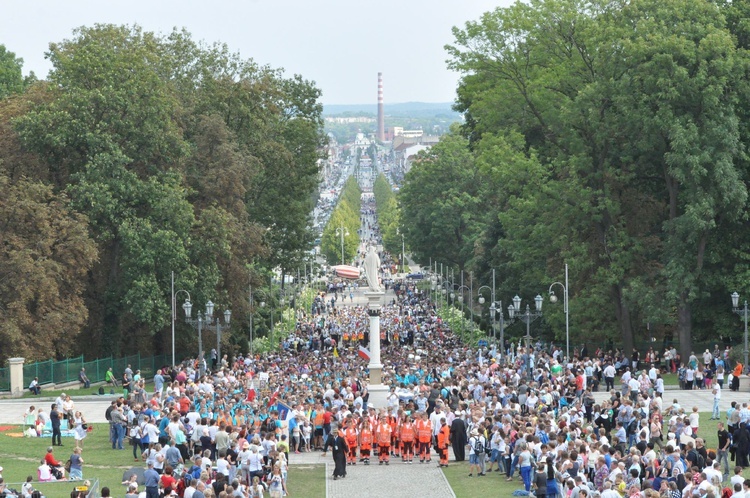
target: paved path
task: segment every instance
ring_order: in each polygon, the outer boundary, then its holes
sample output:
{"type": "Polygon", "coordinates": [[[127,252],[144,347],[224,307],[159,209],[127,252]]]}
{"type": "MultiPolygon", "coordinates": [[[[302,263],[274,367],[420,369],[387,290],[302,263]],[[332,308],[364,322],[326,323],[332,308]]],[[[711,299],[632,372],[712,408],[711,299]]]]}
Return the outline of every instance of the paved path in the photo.
{"type": "MultiPolygon", "coordinates": [[[[671,404],[673,399],[677,399],[682,407],[687,411],[691,410],[693,406],[698,406],[700,412],[711,412],[713,408],[713,396],[710,390],[696,390],[692,391],[680,390],[669,390],[664,393],[663,400],[663,405],[665,408],[671,404]]],[[[733,401],[737,401],[739,403],[750,402],[750,393],[746,392],[733,392],[727,389],[722,391],[722,396],[720,404],[720,409],[723,417],[733,401]]],[[[593,393],[597,403],[607,400],[610,396],[609,392],[600,392],[593,393]]]]}
{"type": "Polygon", "coordinates": [[[392,458],[389,466],[381,466],[377,464],[366,466],[361,463],[353,466],[347,466],[347,477],[334,481],[332,477],[333,463],[330,451],[324,458],[320,451],[290,455],[291,473],[296,465],[304,466],[323,463],[327,464],[326,473],[327,498],[348,498],[360,496],[371,498],[427,497],[434,498],[455,498],[455,495],[442,471],[437,465],[437,454],[433,453],[433,462],[429,464],[419,464],[417,460],[412,464],[405,464],[396,458],[392,458]]]}

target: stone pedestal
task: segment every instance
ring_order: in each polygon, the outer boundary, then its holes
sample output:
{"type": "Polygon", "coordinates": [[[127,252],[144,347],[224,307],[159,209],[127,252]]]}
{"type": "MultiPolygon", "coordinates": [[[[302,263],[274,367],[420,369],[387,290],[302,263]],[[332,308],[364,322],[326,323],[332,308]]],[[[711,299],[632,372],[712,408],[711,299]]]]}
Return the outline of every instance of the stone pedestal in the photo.
{"type": "Polygon", "coordinates": [[[25,387],[24,388],[23,370],[24,358],[8,358],[10,378],[10,386],[11,396],[15,398],[18,397],[22,397],[25,387]]]}
{"type": "Polygon", "coordinates": [[[368,390],[370,394],[369,401],[377,408],[382,408],[386,406],[386,400],[389,388],[382,384],[382,370],[383,366],[380,359],[380,311],[382,302],[384,298],[384,292],[365,292],[365,296],[368,300],[368,304],[370,349],[370,361],[368,366],[370,375],[370,379],[368,390]]]}

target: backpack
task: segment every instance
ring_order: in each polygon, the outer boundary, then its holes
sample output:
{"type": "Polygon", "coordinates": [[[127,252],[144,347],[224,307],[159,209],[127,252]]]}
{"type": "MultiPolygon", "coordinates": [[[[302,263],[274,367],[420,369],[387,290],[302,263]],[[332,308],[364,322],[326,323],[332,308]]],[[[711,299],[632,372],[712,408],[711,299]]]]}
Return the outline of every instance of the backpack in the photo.
{"type": "Polygon", "coordinates": [[[703,455],[695,450],[693,450],[694,453],[696,457],[695,460],[695,465],[697,465],[699,469],[699,471],[701,471],[705,468],[706,464],[705,463],[705,458],[702,456],[703,455]]]}
{"type": "Polygon", "coordinates": [[[475,454],[478,454],[485,453],[485,446],[482,442],[480,436],[478,436],[471,439],[474,439],[473,447],[475,454]]]}
{"type": "Polygon", "coordinates": [[[99,386],[98,393],[99,395],[103,395],[105,394],[105,390],[103,386],[99,386]]]}

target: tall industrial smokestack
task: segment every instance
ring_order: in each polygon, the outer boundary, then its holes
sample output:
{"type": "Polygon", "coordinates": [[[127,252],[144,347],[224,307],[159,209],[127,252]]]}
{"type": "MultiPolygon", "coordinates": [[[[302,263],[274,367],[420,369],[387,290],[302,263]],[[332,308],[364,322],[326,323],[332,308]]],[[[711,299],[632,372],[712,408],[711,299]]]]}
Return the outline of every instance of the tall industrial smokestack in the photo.
{"type": "Polygon", "coordinates": [[[377,133],[377,137],[379,141],[383,142],[385,139],[384,116],[384,108],[383,89],[383,85],[382,72],[378,72],[378,110],[377,133]]]}

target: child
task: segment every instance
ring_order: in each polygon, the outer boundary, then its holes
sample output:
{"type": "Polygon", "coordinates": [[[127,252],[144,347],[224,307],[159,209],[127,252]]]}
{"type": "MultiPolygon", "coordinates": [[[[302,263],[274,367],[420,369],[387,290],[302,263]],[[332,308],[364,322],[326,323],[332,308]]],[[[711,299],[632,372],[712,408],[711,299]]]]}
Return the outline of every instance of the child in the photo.
{"type": "Polygon", "coordinates": [[[305,421],[303,429],[303,437],[305,449],[306,452],[310,452],[311,450],[310,442],[311,444],[312,427],[309,421],[305,421]]]}
{"type": "Polygon", "coordinates": [[[614,488],[620,495],[621,496],[625,496],[626,488],[626,484],[622,473],[616,475],[614,488]]]}
{"type": "Polygon", "coordinates": [[[694,405],[692,412],[689,416],[689,420],[692,433],[694,438],[697,437],[699,426],[699,418],[698,407],[694,405]]]}
{"type": "Polygon", "coordinates": [[[281,469],[281,473],[284,484],[288,483],[287,482],[288,466],[285,453],[279,452],[279,458],[277,464],[281,469]]]}
{"type": "Polygon", "coordinates": [[[33,492],[34,491],[32,482],[33,478],[32,476],[28,476],[25,483],[23,484],[21,489],[23,498],[31,498],[31,496],[33,492]]]}

